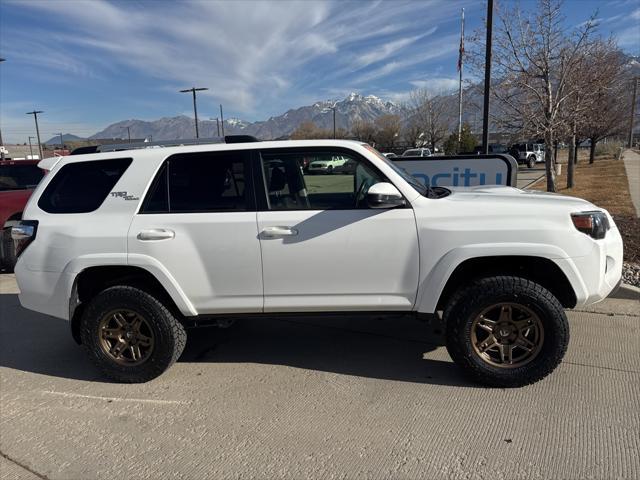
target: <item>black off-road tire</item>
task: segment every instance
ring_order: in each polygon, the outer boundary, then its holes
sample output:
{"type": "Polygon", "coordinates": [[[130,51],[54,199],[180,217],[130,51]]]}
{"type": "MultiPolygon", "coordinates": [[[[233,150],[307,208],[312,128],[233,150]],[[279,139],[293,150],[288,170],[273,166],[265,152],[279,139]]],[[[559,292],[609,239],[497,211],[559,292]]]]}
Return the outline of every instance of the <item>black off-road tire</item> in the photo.
{"type": "Polygon", "coordinates": [[[531,155],[533,156],[529,156],[527,160],[527,164],[528,168],[534,168],[536,163],[536,159],[535,156],[531,155]]]}
{"type": "Polygon", "coordinates": [[[81,320],[80,333],[82,344],[93,363],[109,378],[121,383],[143,383],[158,377],[177,361],[186,345],[187,335],[183,326],[169,310],[166,306],[153,296],[142,290],[128,286],[113,286],[101,292],[88,303],[81,320]],[[103,349],[100,343],[100,321],[107,313],[119,309],[125,309],[133,311],[145,319],[154,336],[154,346],[148,358],[141,364],[130,366],[121,365],[112,359],[103,349]]]}
{"type": "Polygon", "coordinates": [[[474,381],[493,387],[519,387],[534,383],[549,375],[558,365],[566,352],[569,341],[569,327],[565,312],[561,304],[553,294],[539,284],[523,278],[510,276],[495,276],[477,280],[457,291],[452,297],[444,310],[443,318],[446,323],[446,346],[451,357],[474,381]],[[471,337],[471,328],[473,320],[486,308],[501,302],[508,302],[523,305],[535,313],[542,323],[544,330],[544,338],[538,354],[530,362],[518,367],[510,368],[502,368],[491,365],[483,360],[473,347],[471,337]]]}
{"type": "Polygon", "coordinates": [[[11,228],[4,228],[2,231],[1,242],[2,240],[2,258],[0,258],[0,267],[9,273],[13,272],[15,265],[17,260],[16,255],[14,243],[11,236],[11,228]]]}

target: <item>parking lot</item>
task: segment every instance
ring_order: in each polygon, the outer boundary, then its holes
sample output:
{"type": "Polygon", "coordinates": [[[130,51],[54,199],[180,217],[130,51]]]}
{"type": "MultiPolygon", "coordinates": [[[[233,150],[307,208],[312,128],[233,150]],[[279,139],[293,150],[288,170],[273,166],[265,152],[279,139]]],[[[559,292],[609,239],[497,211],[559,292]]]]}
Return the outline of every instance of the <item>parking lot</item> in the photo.
{"type": "Polygon", "coordinates": [[[584,312],[569,312],[573,338],[566,359],[550,377],[532,386],[509,390],[484,388],[468,383],[452,363],[442,345],[438,326],[407,319],[316,319],[246,320],[225,330],[207,329],[192,331],[180,362],[157,380],[139,386],[109,383],[94,369],[71,338],[67,322],[21,309],[13,275],[0,275],[0,478],[241,478],[636,478],[640,477],[640,305],[637,300],[609,300],[584,312]]]}

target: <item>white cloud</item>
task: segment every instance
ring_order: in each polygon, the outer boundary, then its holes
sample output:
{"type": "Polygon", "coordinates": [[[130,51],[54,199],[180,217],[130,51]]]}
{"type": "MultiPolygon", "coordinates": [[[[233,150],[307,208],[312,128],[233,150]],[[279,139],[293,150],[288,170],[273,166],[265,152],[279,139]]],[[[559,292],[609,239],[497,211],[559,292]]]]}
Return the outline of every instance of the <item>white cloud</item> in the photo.
{"type": "Polygon", "coordinates": [[[424,89],[434,93],[448,93],[458,88],[460,79],[443,77],[430,78],[410,81],[411,84],[417,88],[424,89]]]}

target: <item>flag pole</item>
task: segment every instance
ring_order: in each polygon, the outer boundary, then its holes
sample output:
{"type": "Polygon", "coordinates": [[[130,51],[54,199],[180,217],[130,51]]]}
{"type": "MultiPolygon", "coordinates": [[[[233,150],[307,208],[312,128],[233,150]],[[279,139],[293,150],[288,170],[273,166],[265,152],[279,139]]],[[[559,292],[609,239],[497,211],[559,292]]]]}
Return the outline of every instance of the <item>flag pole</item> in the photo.
{"type": "Polygon", "coordinates": [[[458,96],[459,104],[458,135],[458,143],[462,142],[461,141],[462,127],[462,85],[463,65],[464,43],[464,8],[462,8],[461,21],[461,32],[459,54],[458,66],[459,76],[459,94],[458,96]]]}

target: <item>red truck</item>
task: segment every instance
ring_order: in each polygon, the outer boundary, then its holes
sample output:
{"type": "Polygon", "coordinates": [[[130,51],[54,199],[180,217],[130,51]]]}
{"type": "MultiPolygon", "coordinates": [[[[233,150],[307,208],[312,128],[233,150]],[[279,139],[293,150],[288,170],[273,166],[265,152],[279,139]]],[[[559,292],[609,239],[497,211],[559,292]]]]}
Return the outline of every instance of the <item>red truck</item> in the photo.
{"type": "Polygon", "coordinates": [[[15,251],[13,242],[11,238],[11,227],[21,219],[23,210],[35,187],[46,173],[38,167],[39,160],[0,160],[0,227],[2,227],[0,241],[0,269],[7,271],[12,271],[15,264],[15,251]]]}

